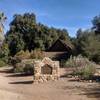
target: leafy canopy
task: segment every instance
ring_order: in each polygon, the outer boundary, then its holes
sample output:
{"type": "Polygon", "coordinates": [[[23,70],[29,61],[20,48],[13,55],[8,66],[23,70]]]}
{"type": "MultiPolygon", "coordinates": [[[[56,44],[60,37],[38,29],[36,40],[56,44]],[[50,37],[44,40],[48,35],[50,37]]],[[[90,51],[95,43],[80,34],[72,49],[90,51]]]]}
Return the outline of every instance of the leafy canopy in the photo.
{"type": "Polygon", "coordinates": [[[36,17],[34,13],[26,13],[22,15],[20,15],[16,14],[13,18],[12,22],[10,24],[10,28],[6,35],[6,42],[8,43],[10,51],[10,54],[13,56],[14,55],[21,50],[27,50],[31,51],[35,49],[47,50],[53,43],[54,42],[58,39],[59,39],[63,40],[67,42],[68,41],[70,41],[70,38],[69,38],[67,30],[64,29],[60,30],[62,29],[57,29],[52,27],[50,28],[47,26],[40,23],[37,23],[36,21],[36,17]]]}

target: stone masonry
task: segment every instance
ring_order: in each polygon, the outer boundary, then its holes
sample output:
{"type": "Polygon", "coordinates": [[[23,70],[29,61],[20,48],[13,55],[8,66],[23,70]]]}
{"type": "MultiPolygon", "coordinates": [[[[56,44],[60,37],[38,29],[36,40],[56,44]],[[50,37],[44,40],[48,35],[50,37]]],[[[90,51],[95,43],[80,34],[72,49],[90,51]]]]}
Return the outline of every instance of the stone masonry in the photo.
{"type": "Polygon", "coordinates": [[[46,57],[41,61],[34,61],[34,82],[39,83],[46,82],[50,80],[57,80],[59,77],[59,61],[52,61],[50,58],[46,57]]]}

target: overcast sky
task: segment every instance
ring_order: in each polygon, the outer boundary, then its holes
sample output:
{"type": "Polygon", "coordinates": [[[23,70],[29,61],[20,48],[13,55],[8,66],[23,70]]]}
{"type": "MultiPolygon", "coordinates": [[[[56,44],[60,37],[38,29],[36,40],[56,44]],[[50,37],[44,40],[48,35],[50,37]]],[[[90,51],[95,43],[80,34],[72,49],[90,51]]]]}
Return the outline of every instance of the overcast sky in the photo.
{"type": "Polygon", "coordinates": [[[76,32],[79,28],[86,29],[91,27],[92,25],[91,21],[93,18],[95,16],[100,14],[100,0],[0,0],[0,9],[3,13],[4,12],[8,19],[7,20],[5,23],[5,30],[6,32],[9,28],[9,24],[12,20],[13,19],[13,15],[17,13],[18,14],[22,14],[26,12],[33,12],[35,13],[37,17],[37,21],[42,23],[43,24],[50,26],[56,27],[59,28],[66,28],[71,36],[75,36],[76,32]]]}

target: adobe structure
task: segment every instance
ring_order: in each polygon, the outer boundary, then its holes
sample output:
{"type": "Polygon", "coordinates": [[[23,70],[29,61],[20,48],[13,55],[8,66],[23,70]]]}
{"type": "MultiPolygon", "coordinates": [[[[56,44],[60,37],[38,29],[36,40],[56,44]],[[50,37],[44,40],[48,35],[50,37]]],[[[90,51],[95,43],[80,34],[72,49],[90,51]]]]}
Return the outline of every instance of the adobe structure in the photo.
{"type": "Polygon", "coordinates": [[[46,82],[50,80],[58,80],[59,76],[59,61],[52,61],[50,58],[46,57],[41,61],[34,61],[34,77],[33,75],[34,79],[34,83],[39,83],[46,82]]]}

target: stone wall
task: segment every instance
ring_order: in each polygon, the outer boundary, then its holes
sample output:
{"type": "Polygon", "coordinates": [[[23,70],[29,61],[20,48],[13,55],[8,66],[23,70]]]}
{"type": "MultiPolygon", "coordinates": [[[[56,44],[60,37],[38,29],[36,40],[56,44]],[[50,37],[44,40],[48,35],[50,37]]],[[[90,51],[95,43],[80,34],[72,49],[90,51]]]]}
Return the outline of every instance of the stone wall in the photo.
{"type": "Polygon", "coordinates": [[[41,82],[46,82],[50,80],[57,80],[59,77],[59,61],[53,61],[49,58],[45,57],[42,61],[34,61],[34,82],[38,82],[36,83],[41,82]]]}

